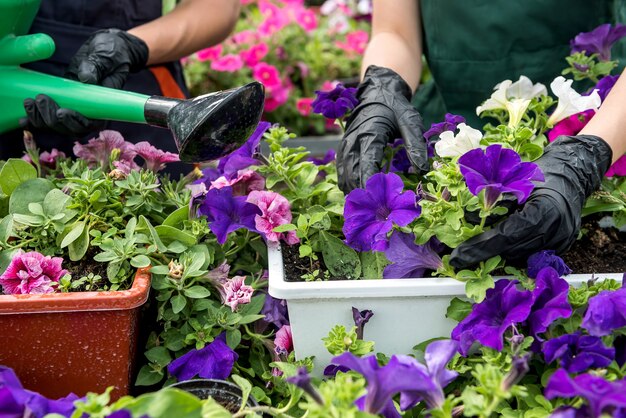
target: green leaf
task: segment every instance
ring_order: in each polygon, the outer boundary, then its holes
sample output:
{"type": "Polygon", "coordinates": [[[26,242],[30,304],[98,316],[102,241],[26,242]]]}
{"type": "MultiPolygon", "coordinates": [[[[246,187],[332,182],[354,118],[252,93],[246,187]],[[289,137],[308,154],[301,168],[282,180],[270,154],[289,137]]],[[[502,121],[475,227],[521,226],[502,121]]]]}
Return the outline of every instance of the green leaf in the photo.
{"type": "Polygon", "coordinates": [[[10,196],[19,185],[29,180],[37,178],[37,171],[33,165],[19,158],[11,158],[3,165],[0,171],[0,187],[5,195],[10,196]]]}
{"type": "Polygon", "coordinates": [[[190,298],[197,299],[199,299],[209,297],[211,293],[208,289],[199,285],[196,285],[184,290],[185,297],[186,296],[190,298]]]}
{"type": "Polygon", "coordinates": [[[13,230],[13,215],[6,215],[0,222],[0,243],[6,243],[8,239],[12,236],[13,230]]]}
{"type": "Polygon", "coordinates": [[[178,227],[183,224],[183,222],[189,219],[189,206],[184,206],[179,208],[173,212],[163,221],[162,225],[173,227],[178,227]]]}
{"type": "Polygon", "coordinates": [[[6,249],[0,252],[0,273],[4,273],[5,269],[6,270],[15,254],[20,250],[17,249],[6,249]]]}
{"type": "Polygon", "coordinates": [[[241,318],[237,323],[241,325],[242,325],[254,322],[265,317],[265,315],[255,315],[249,314],[251,315],[246,315],[241,317],[241,318]]]}
{"type": "MultiPolygon", "coordinates": [[[[28,207],[29,203],[36,202],[44,202],[48,193],[54,189],[54,185],[48,180],[40,178],[28,180],[16,187],[9,199],[9,213],[29,214],[28,207]]],[[[62,193],[59,189],[58,191],[62,193]]]]}
{"type": "Polygon", "coordinates": [[[226,342],[229,347],[234,350],[235,350],[240,343],[241,341],[241,332],[236,328],[232,329],[230,329],[226,331],[226,342]]]}
{"type": "Polygon", "coordinates": [[[226,411],[211,398],[203,401],[188,392],[173,388],[166,388],[156,392],[145,394],[130,400],[126,399],[123,408],[131,412],[133,417],[137,417],[148,416],[152,418],[226,418],[231,416],[227,411],[225,416],[221,411],[226,411]],[[206,407],[207,414],[203,413],[206,407]]]}
{"type": "Polygon", "coordinates": [[[150,386],[159,383],[164,377],[163,371],[157,371],[148,365],[144,365],[139,371],[137,379],[135,383],[138,386],[150,386]]]}
{"type": "Polygon", "coordinates": [[[82,232],[77,239],[71,242],[68,246],[68,251],[71,261],[77,261],[83,258],[86,253],[89,246],[90,239],[89,232],[89,228],[85,227],[82,232]]]}
{"type": "Polygon", "coordinates": [[[362,277],[365,279],[382,279],[384,269],[389,263],[384,253],[380,252],[363,252],[359,254],[360,258],[362,267],[362,277]]]}
{"type": "Polygon", "coordinates": [[[144,353],[146,357],[150,362],[155,363],[162,367],[166,366],[173,360],[168,349],[162,346],[158,346],[152,348],[144,353]]]}
{"type": "Polygon", "coordinates": [[[487,289],[494,288],[494,281],[491,276],[487,275],[488,276],[467,280],[465,288],[467,296],[473,299],[477,302],[481,302],[485,298],[487,289]]]}
{"type": "Polygon", "coordinates": [[[155,229],[146,217],[140,214],[139,219],[139,226],[147,228],[152,239],[152,243],[156,245],[159,252],[163,252],[167,251],[167,247],[164,245],[155,229]]]}
{"type": "Polygon", "coordinates": [[[485,261],[485,266],[483,270],[484,273],[488,273],[492,271],[497,268],[501,260],[501,256],[495,256],[485,261]]]}
{"type": "Polygon", "coordinates": [[[151,264],[151,260],[145,255],[140,254],[135,256],[131,258],[130,262],[131,266],[135,267],[136,268],[142,268],[147,267],[151,264]]]}
{"type": "Polygon", "coordinates": [[[0,193],[0,217],[4,217],[9,214],[9,197],[1,192],[0,193]]]}
{"type": "Polygon", "coordinates": [[[172,296],[171,303],[172,307],[175,314],[180,313],[185,307],[187,303],[187,302],[186,298],[182,295],[179,294],[173,297],[172,296]]]}
{"type": "Polygon", "coordinates": [[[231,377],[236,384],[241,388],[242,392],[242,406],[246,404],[252,390],[252,386],[250,382],[246,379],[238,375],[234,374],[231,377]]]}
{"type": "Polygon", "coordinates": [[[278,226],[273,228],[273,232],[279,232],[277,233],[292,231],[297,229],[296,226],[296,225],[289,223],[287,224],[280,225],[278,226]]]}
{"type": "Polygon", "coordinates": [[[85,222],[81,221],[75,223],[64,237],[61,243],[60,248],[64,248],[79,238],[83,232],[85,228],[85,222]]]}
{"type": "Polygon", "coordinates": [[[472,303],[458,298],[459,297],[454,297],[451,301],[446,313],[446,317],[454,320],[458,322],[462,321],[471,311],[472,307],[472,303]]]}
{"type": "Polygon", "coordinates": [[[311,227],[320,230],[328,230],[331,226],[331,220],[327,210],[323,207],[319,205],[314,205],[308,209],[307,213],[310,215],[310,219],[309,223],[311,227]]]}
{"type": "Polygon", "coordinates": [[[249,315],[254,315],[259,314],[262,309],[263,308],[266,296],[263,294],[259,294],[252,297],[250,304],[241,305],[238,309],[239,314],[244,316],[249,315]]]}
{"type": "Polygon", "coordinates": [[[113,282],[116,278],[121,268],[121,263],[117,262],[109,262],[107,266],[107,278],[113,282]]]}
{"type": "Polygon", "coordinates": [[[360,277],[361,273],[361,262],[359,256],[356,251],[346,245],[338,238],[324,231],[320,231],[320,237],[324,240],[325,244],[322,248],[322,253],[327,269],[336,277],[344,277],[350,279],[356,279],[360,277]]]}
{"type": "Polygon", "coordinates": [[[159,225],[154,228],[158,235],[161,240],[168,245],[174,241],[178,241],[188,247],[196,244],[197,240],[195,236],[186,232],[180,230],[172,226],[164,225],[159,225]]]}
{"type": "Polygon", "coordinates": [[[306,257],[311,255],[313,251],[312,250],[311,246],[304,244],[303,244],[299,246],[299,257],[302,258],[306,257]]]}
{"type": "Polygon", "coordinates": [[[46,215],[51,216],[64,212],[68,203],[72,198],[58,189],[51,189],[45,196],[43,203],[43,208],[46,215]]]}

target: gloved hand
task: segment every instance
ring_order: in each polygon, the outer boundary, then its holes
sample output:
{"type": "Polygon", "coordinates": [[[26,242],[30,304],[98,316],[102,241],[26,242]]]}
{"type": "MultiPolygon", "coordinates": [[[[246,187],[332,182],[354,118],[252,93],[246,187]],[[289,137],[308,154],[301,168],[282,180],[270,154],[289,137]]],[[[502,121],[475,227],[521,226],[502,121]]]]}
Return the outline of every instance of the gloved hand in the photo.
{"type": "Polygon", "coordinates": [[[499,254],[509,261],[515,263],[525,262],[530,255],[541,250],[554,250],[558,253],[566,252],[576,239],[581,225],[581,212],[586,198],[600,187],[603,176],[611,165],[612,151],[608,144],[599,137],[588,135],[562,136],[546,147],[544,154],[536,161],[545,176],[545,181],[536,186],[521,210],[514,213],[490,230],[471,238],[453,250],[449,264],[458,269],[466,268],[499,254]]]}
{"type": "MultiPolygon", "coordinates": [[[[104,29],[93,33],[80,48],[70,62],[65,77],[82,82],[118,89],[122,88],[129,72],[135,72],[145,67],[149,53],[148,48],[144,41],[124,31],[116,29],[104,29]]],[[[26,120],[20,121],[23,127],[43,129],[47,128],[65,135],[71,135],[82,136],[103,126],[104,122],[89,119],[74,110],[62,108],[50,97],[43,95],[39,95],[34,99],[25,99],[24,105],[27,116],[26,120]]]]}
{"type": "Polygon", "coordinates": [[[409,159],[418,172],[424,173],[428,171],[427,145],[423,137],[422,119],[419,113],[410,103],[412,92],[410,86],[396,73],[388,68],[373,66],[368,67],[363,80],[359,86],[357,96],[359,103],[352,112],[348,120],[346,132],[340,144],[337,158],[339,186],[346,193],[355,188],[364,187],[368,178],[380,171],[385,146],[399,137],[403,138],[409,159]]]}

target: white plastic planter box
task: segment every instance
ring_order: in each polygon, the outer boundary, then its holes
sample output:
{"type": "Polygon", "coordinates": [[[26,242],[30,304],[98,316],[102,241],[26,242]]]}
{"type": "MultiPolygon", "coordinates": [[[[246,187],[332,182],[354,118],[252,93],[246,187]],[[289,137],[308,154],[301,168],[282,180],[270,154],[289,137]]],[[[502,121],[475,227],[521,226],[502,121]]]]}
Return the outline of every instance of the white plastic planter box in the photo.
{"type": "MultiPolygon", "coordinates": [[[[464,284],[451,278],[432,278],[303,282],[287,282],[284,277],[283,260],[281,249],[269,249],[269,292],[271,296],[287,301],[295,352],[298,359],[309,356],[315,356],[315,371],[319,376],[332,357],[325,348],[322,340],[335,325],[344,325],[348,330],[353,326],[352,307],[372,310],[374,314],[364,328],[364,339],[375,342],[375,351],[387,354],[410,354],[415,345],[432,338],[449,336],[456,322],[444,317],[452,297],[465,297],[464,284]]],[[[566,277],[567,281],[575,286],[591,279],[595,275],[587,274],[573,274],[566,277]]],[[[595,274],[596,278],[622,280],[622,273],[595,274]]]]}

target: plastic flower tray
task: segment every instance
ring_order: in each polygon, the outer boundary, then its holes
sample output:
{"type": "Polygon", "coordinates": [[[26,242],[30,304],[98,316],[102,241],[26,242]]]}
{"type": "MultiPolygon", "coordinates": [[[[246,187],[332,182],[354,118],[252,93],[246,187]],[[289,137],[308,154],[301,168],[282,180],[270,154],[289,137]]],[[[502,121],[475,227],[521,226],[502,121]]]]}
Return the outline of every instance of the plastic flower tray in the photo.
{"type": "Polygon", "coordinates": [[[64,397],[71,392],[81,396],[89,392],[103,392],[108,386],[113,386],[112,399],[128,394],[134,373],[136,349],[139,331],[140,308],[147,301],[150,288],[151,276],[148,269],[138,270],[131,289],[123,291],[81,292],[34,295],[0,295],[0,328],[2,332],[2,342],[0,346],[0,364],[13,368],[26,389],[36,391],[52,398],[64,397]]]}
{"type": "MultiPolygon", "coordinates": [[[[289,282],[285,280],[281,249],[269,249],[269,295],[287,301],[296,359],[314,355],[315,373],[320,375],[332,357],[326,349],[322,340],[335,325],[344,325],[348,330],[353,326],[352,307],[372,310],[374,314],[364,328],[364,339],[375,342],[375,351],[387,354],[410,354],[414,346],[433,338],[448,337],[456,322],[446,318],[446,312],[452,297],[465,297],[464,284],[451,278],[426,278],[404,279],[321,281],[311,282],[289,282]]],[[[565,277],[570,284],[576,286],[593,278],[622,280],[622,273],[572,274],[565,277]]]]}

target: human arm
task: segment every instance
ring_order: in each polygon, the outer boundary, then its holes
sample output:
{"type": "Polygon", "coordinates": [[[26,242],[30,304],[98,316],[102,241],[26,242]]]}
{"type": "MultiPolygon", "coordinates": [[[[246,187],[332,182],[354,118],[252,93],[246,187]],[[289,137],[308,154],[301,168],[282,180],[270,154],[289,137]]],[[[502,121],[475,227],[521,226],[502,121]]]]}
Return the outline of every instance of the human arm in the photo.
{"type": "Polygon", "coordinates": [[[427,171],[427,147],[422,135],[423,128],[421,117],[410,103],[414,91],[418,85],[421,74],[421,23],[418,0],[394,0],[393,5],[383,0],[374,0],[373,7],[372,36],[365,53],[362,64],[362,81],[358,89],[357,96],[359,103],[353,111],[348,121],[345,135],[338,152],[338,171],[340,187],[346,192],[358,187],[363,187],[368,178],[380,170],[385,146],[390,142],[400,137],[404,139],[409,159],[418,172],[427,171]]]}
{"type": "Polygon", "coordinates": [[[623,121],[626,121],[626,109],[622,104],[626,98],[626,77],[623,73],[595,115],[577,136],[562,136],[546,147],[544,154],[536,162],[544,172],[545,182],[537,185],[522,209],[514,213],[490,230],[468,240],[453,250],[450,262],[455,268],[465,268],[499,254],[512,262],[524,263],[531,254],[541,250],[554,250],[560,253],[566,252],[576,239],[580,229],[582,209],[586,198],[599,188],[603,177],[610,165],[626,152],[626,132],[623,121]]]}

